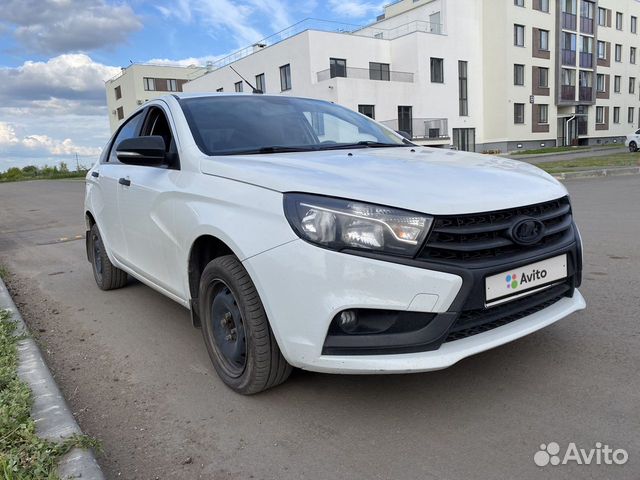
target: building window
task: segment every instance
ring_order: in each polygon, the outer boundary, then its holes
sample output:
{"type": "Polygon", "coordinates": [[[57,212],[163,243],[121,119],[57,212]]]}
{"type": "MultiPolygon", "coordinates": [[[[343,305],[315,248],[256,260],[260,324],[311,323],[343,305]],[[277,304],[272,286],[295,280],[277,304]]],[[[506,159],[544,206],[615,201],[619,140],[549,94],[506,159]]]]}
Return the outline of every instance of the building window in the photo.
{"type": "Polygon", "coordinates": [[[284,91],[290,90],[292,88],[291,75],[291,71],[290,64],[288,64],[280,67],[281,90],[284,91]]]}
{"type": "Polygon", "coordinates": [[[514,123],[517,124],[524,124],[525,115],[524,110],[525,112],[525,104],[521,103],[515,103],[514,106],[514,123]]]}
{"type": "Polygon", "coordinates": [[[637,34],[637,17],[635,16],[631,16],[630,24],[631,26],[631,33],[636,34],[637,34]]]}
{"type": "Polygon", "coordinates": [[[124,119],[124,112],[123,107],[118,107],[116,110],[118,120],[120,120],[124,119]]]}
{"type": "Polygon", "coordinates": [[[390,65],[385,63],[369,62],[369,75],[371,80],[390,81],[390,65]]]}
{"type": "Polygon", "coordinates": [[[525,27],[522,25],[515,24],[514,27],[514,45],[524,47],[525,43],[524,41],[525,35],[525,27]]]}
{"type": "Polygon", "coordinates": [[[620,122],[620,107],[614,107],[613,110],[613,123],[619,124],[620,122]]]}
{"type": "Polygon", "coordinates": [[[430,60],[431,82],[434,83],[444,83],[444,60],[441,58],[436,58],[432,57],[430,60]]]}
{"type": "Polygon", "coordinates": [[[514,4],[515,6],[524,7],[524,0],[514,0],[514,4]]]}
{"type": "Polygon", "coordinates": [[[597,106],[596,109],[596,124],[603,124],[605,123],[604,118],[605,117],[604,112],[604,107],[602,106],[597,106]]]}
{"type": "Polygon", "coordinates": [[[629,80],[629,94],[634,94],[635,92],[635,88],[636,78],[634,77],[630,77],[629,80]]]}
{"type": "Polygon", "coordinates": [[[628,123],[634,123],[634,114],[635,110],[634,107],[628,107],[628,123]]]}
{"type": "Polygon", "coordinates": [[[541,104],[539,105],[538,106],[538,123],[541,124],[548,124],[548,105],[546,104],[541,104]]]}
{"type": "Polygon", "coordinates": [[[539,38],[540,50],[547,51],[549,50],[549,31],[545,30],[539,30],[539,38]]]}
{"type": "Polygon", "coordinates": [[[630,47],[630,62],[631,64],[635,64],[636,62],[636,47],[630,47]]]}
{"type": "Polygon", "coordinates": [[[216,89],[216,92],[220,93],[224,92],[224,88],[223,87],[219,87],[221,88],[216,89]]]}
{"type": "Polygon", "coordinates": [[[621,62],[622,60],[622,45],[618,44],[616,44],[615,47],[615,61],[617,62],[621,62]]]}
{"type": "Polygon", "coordinates": [[[121,86],[116,86],[114,90],[115,95],[115,99],[118,100],[122,98],[122,95],[121,86]]]}
{"type": "Polygon", "coordinates": [[[264,73],[255,76],[255,84],[256,90],[263,92],[263,93],[266,92],[265,79],[265,77],[264,73]]]}
{"type": "Polygon", "coordinates": [[[468,111],[468,63],[465,61],[458,61],[459,85],[459,116],[468,116],[469,112],[468,111]]]}
{"type": "Polygon", "coordinates": [[[597,74],[596,85],[597,92],[601,93],[606,91],[605,86],[605,75],[603,74],[597,74]]]}
{"type": "Polygon", "coordinates": [[[617,76],[617,74],[614,78],[614,92],[616,93],[620,93],[621,91],[621,76],[617,76]]]}
{"type": "Polygon", "coordinates": [[[603,41],[598,41],[597,44],[597,53],[598,59],[605,60],[606,60],[606,43],[603,41]]]}
{"type": "Polygon", "coordinates": [[[577,7],[576,0],[562,0],[562,9],[563,13],[571,14],[572,15],[576,15],[577,13],[577,7]]]}
{"type": "Polygon", "coordinates": [[[616,29],[619,30],[623,30],[623,14],[620,12],[616,12],[616,29]]]}
{"type": "Polygon", "coordinates": [[[514,85],[516,85],[520,86],[524,85],[525,66],[521,64],[514,64],[514,85]]]}
{"type": "Polygon", "coordinates": [[[413,137],[413,131],[412,124],[413,120],[412,113],[412,106],[398,106],[398,130],[406,133],[411,137],[413,137]]]}
{"type": "Polygon", "coordinates": [[[375,106],[373,105],[358,105],[358,112],[372,119],[375,119],[375,106]]]}
{"type": "Polygon", "coordinates": [[[476,148],[475,139],[475,128],[453,128],[453,144],[456,150],[462,151],[466,151],[475,152],[476,148]]]}
{"type": "Polygon", "coordinates": [[[549,0],[540,0],[539,3],[539,7],[540,11],[549,13],[549,0]]]}
{"type": "Polygon", "coordinates": [[[601,26],[606,26],[607,12],[608,11],[604,8],[600,7],[598,9],[598,25],[601,26]]]}
{"type": "Polygon", "coordinates": [[[168,79],[167,81],[167,85],[168,91],[174,92],[178,91],[177,79],[168,79]]]}
{"type": "Polygon", "coordinates": [[[539,79],[538,85],[539,87],[544,88],[548,88],[549,86],[549,80],[548,82],[549,74],[549,69],[544,67],[540,67],[538,70],[539,74],[538,81],[539,79]]]}
{"type": "Polygon", "coordinates": [[[237,93],[243,92],[243,82],[241,81],[237,81],[239,82],[234,83],[234,88],[237,93]]]}
{"type": "Polygon", "coordinates": [[[146,77],[144,79],[143,77],[144,90],[147,91],[155,91],[155,79],[146,77]]]}
{"type": "Polygon", "coordinates": [[[330,58],[330,78],[341,77],[347,77],[347,64],[346,59],[330,58]]]}

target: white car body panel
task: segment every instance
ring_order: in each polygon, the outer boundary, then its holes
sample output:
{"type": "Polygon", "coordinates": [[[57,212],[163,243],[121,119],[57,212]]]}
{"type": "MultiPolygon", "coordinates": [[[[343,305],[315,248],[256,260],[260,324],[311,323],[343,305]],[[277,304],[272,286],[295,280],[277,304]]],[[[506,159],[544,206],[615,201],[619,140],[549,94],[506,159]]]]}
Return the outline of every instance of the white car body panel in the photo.
{"type": "Polygon", "coordinates": [[[283,193],[296,191],[358,200],[435,215],[475,213],[499,210],[554,200],[567,195],[566,189],[550,175],[525,163],[482,155],[425,148],[358,149],[333,151],[222,157],[208,157],[198,149],[177,99],[170,96],[144,104],[165,109],[180,154],[180,170],[97,163],[88,174],[84,209],[95,218],[111,263],[188,308],[192,297],[189,285],[188,262],[193,243],[204,234],[224,242],[243,263],[258,290],[283,356],[294,366],[323,372],[361,373],[425,371],[444,368],[465,357],[519,338],[586,306],[579,292],[544,310],[488,332],[446,344],[434,351],[396,355],[322,356],[322,348],[329,324],[337,312],[349,308],[370,308],[438,313],[447,311],[462,288],[463,279],[458,275],[326,250],[303,241],[295,234],[284,215],[283,193]],[[118,184],[120,176],[131,181],[129,188],[118,184]]]}

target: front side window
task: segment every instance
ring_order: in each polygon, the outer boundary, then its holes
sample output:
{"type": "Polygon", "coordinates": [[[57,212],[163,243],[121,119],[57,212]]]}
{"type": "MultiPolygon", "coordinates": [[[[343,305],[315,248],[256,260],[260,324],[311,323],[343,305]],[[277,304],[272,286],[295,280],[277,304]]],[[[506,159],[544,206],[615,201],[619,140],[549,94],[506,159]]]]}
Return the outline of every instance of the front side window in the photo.
{"type": "Polygon", "coordinates": [[[403,139],[392,131],[361,115],[338,105],[318,100],[291,98],[286,96],[268,97],[258,96],[218,96],[182,99],[181,104],[194,138],[201,151],[208,155],[267,154],[285,151],[307,151],[330,150],[343,148],[396,147],[409,145],[403,139]]]}
{"type": "Polygon", "coordinates": [[[369,62],[369,76],[371,80],[375,80],[390,81],[390,65],[385,63],[369,62]]]}
{"type": "Polygon", "coordinates": [[[280,67],[281,90],[284,91],[291,90],[292,86],[291,77],[291,71],[290,64],[285,65],[280,67]]]}
{"type": "Polygon", "coordinates": [[[432,57],[430,60],[431,76],[431,83],[444,83],[444,60],[441,58],[436,58],[432,57]]]}
{"type": "Polygon", "coordinates": [[[117,147],[123,140],[132,138],[138,135],[139,127],[142,116],[142,112],[139,112],[125,122],[118,132],[111,146],[111,150],[107,162],[112,163],[118,163],[116,152],[117,147]]]}

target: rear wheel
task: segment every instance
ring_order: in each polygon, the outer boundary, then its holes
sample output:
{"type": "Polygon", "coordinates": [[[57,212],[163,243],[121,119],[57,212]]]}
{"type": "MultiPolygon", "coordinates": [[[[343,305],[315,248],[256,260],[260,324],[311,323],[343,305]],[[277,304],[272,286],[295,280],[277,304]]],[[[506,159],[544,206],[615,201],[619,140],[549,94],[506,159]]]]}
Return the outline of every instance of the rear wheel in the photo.
{"type": "Polygon", "coordinates": [[[638,146],[636,142],[634,141],[633,141],[629,143],[629,150],[630,152],[634,152],[638,151],[638,146]]]}
{"type": "Polygon", "coordinates": [[[201,278],[199,296],[199,310],[205,344],[216,371],[225,384],[237,392],[243,394],[254,394],[277,385],[285,381],[291,373],[292,368],[283,357],[272,332],[263,306],[253,283],[240,261],[234,255],[227,255],[211,261],[204,270],[201,278]]]}
{"type": "Polygon", "coordinates": [[[89,233],[90,236],[88,244],[89,250],[89,258],[92,264],[95,281],[99,288],[103,290],[110,290],[124,287],[127,283],[128,277],[127,273],[113,265],[110,261],[106,252],[98,227],[94,224],[89,233]]]}

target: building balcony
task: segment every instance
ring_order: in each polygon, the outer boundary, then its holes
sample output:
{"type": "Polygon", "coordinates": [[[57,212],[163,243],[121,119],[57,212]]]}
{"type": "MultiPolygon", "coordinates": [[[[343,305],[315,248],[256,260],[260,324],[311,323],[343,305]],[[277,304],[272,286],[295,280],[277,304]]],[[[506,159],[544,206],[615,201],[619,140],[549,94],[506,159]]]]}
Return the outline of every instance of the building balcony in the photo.
{"type": "Polygon", "coordinates": [[[395,131],[404,131],[410,135],[413,140],[421,140],[432,141],[437,144],[440,141],[445,141],[450,139],[448,128],[448,119],[444,118],[414,118],[409,122],[400,126],[398,119],[379,122],[395,131]]]}
{"type": "Polygon", "coordinates": [[[591,53],[581,52],[580,55],[580,67],[583,68],[593,68],[593,54],[591,53]]]}
{"type": "Polygon", "coordinates": [[[594,19],[586,17],[581,17],[580,20],[580,27],[581,33],[592,35],[594,34],[594,19]]]}
{"type": "Polygon", "coordinates": [[[347,78],[380,81],[386,81],[412,83],[414,82],[414,74],[409,72],[371,70],[367,68],[359,68],[347,67],[346,70],[341,68],[341,71],[333,71],[329,69],[317,72],[317,81],[320,82],[328,80],[332,78],[347,78]]]}
{"type": "Polygon", "coordinates": [[[566,101],[575,101],[575,96],[576,92],[575,90],[575,86],[567,85],[562,85],[561,87],[560,96],[561,100],[566,101]]]}
{"type": "Polygon", "coordinates": [[[562,57],[562,65],[569,66],[575,66],[576,64],[576,51],[567,49],[562,49],[561,53],[562,57]]]}
{"type": "Polygon", "coordinates": [[[577,30],[577,16],[574,14],[563,12],[562,13],[562,28],[565,29],[575,31],[577,30]]]}
{"type": "Polygon", "coordinates": [[[579,90],[579,100],[583,102],[592,102],[593,100],[593,87],[588,86],[590,87],[580,87],[579,90]]]}

